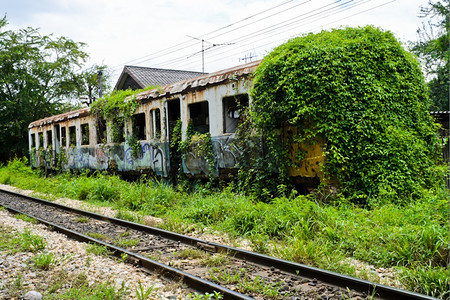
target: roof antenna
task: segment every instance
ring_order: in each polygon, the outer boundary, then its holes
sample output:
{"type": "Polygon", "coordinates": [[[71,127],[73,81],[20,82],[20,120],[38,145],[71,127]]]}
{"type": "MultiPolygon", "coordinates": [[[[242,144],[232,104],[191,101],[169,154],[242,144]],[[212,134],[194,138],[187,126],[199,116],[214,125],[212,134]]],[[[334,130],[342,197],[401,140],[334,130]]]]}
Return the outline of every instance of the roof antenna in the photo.
{"type": "MultiPolygon", "coordinates": [[[[205,51],[217,46],[228,45],[232,45],[236,43],[222,43],[218,44],[212,43],[203,39],[187,35],[189,37],[198,40],[202,42],[202,51],[201,49],[202,57],[202,73],[205,73],[204,68],[204,53],[205,51]],[[212,45],[207,48],[204,48],[204,44],[205,42],[212,45]]],[[[188,56],[188,58],[193,56],[200,52],[198,52],[188,56]]]]}

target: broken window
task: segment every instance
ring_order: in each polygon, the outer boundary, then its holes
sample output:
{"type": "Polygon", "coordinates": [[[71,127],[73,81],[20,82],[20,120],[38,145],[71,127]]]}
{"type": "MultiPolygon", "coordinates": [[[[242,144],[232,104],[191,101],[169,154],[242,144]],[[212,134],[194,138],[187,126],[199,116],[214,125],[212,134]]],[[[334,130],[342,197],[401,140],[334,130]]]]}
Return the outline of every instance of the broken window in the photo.
{"type": "Polygon", "coordinates": [[[35,148],[36,146],[35,135],[33,132],[30,137],[30,146],[31,148],[35,148]]]}
{"type": "Polygon", "coordinates": [[[114,118],[111,124],[111,134],[112,142],[115,143],[121,143],[125,141],[124,134],[124,121],[122,117],[117,117],[115,118],[114,118]]]}
{"type": "Polygon", "coordinates": [[[66,127],[61,127],[61,145],[62,147],[66,147],[67,146],[66,143],[66,127]]]}
{"type": "Polygon", "coordinates": [[[195,103],[189,105],[189,114],[190,122],[196,131],[197,131],[201,133],[205,133],[209,132],[209,114],[208,103],[209,102],[205,101],[203,102],[195,103]]]}
{"type": "Polygon", "coordinates": [[[168,133],[169,141],[171,141],[174,128],[176,127],[178,120],[180,120],[181,116],[180,101],[180,99],[172,99],[174,100],[169,100],[167,103],[167,107],[168,129],[168,133]]]}
{"type": "Polygon", "coordinates": [[[70,126],[69,129],[69,145],[72,146],[76,146],[76,127],[74,126],[70,126]]]}
{"type": "Polygon", "coordinates": [[[50,149],[48,148],[52,147],[52,132],[53,131],[49,130],[46,132],[47,138],[47,147],[45,148],[50,149]]]}
{"type": "Polygon", "coordinates": [[[44,146],[44,141],[43,132],[39,132],[38,134],[39,138],[39,142],[38,146],[39,148],[43,148],[44,146]]]}
{"type": "Polygon", "coordinates": [[[57,124],[54,126],[55,138],[55,142],[56,148],[59,148],[60,144],[60,126],[61,125],[57,124]]]}
{"type": "Polygon", "coordinates": [[[145,113],[141,113],[133,115],[132,120],[132,130],[133,136],[137,138],[139,140],[146,140],[146,130],[145,113]]]}
{"type": "Polygon", "coordinates": [[[89,124],[85,123],[86,124],[81,124],[81,145],[89,145],[89,124]]]}
{"type": "Polygon", "coordinates": [[[154,109],[150,111],[150,112],[152,127],[152,138],[156,139],[160,139],[161,135],[161,116],[160,109],[154,109]]]}
{"type": "Polygon", "coordinates": [[[104,119],[100,118],[98,119],[97,120],[97,124],[96,128],[97,136],[97,144],[102,144],[106,143],[106,122],[104,119]]]}
{"type": "Polygon", "coordinates": [[[244,95],[240,95],[229,97],[223,98],[223,119],[224,125],[223,133],[235,133],[239,125],[242,121],[242,110],[249,106],[249,99],[247,94],[242,94],[244,95]]]}

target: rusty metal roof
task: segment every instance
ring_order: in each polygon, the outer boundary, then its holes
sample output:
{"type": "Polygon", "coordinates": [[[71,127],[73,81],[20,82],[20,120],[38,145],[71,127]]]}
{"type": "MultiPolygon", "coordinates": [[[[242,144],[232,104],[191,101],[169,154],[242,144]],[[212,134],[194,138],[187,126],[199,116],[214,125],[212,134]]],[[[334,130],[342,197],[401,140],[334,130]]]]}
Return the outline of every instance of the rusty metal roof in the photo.
{"type": "Polygon", "coordinates": [[[167,85],[162,88],[145,91],[135,96],[139,100],[147,100],[170,96],[171,95],[185,93],[190,90],[195,89],[200,89],[210,85],[220,84],[226,81],[236,79],[253,73],[259,64],[260,60],[246,64],[237,66],[227,69],[193,78],[178,82],[173,84],[167,85]]]}
{"type": "MultiPolygon", "coordinates": [[[[164,86],[164,87],[139,93],[136,97],[139,100],[149,100],[163,97],[167,97],[176,94],[186,93],[190,90],[201,89],[211,85],[219,84],[229,80],[235,80],[253,73],[256,69],[261,60],[237,66],[216,72],[207,74],[168,85],[164,86]]],[[[35,121],[31,123],[28,128],[32,128],[63,121],[70,120],[71,118],[82,117],[89,115],[90,108],[88,107],[77,110],[35,121]]]]}
{"type": "Polygon", "coordinates": [[[58,122],[65,121],[69,120],[73,118],[84,117],[88,115],[89,115],[90,107],[86,107],[88,108],[83,108],[78,110],[72,111],[65,113],[49,117],[39,120],[33,122],[29,124],[28,128],[30,129],[34,127],[38,127],[58,122]]]}

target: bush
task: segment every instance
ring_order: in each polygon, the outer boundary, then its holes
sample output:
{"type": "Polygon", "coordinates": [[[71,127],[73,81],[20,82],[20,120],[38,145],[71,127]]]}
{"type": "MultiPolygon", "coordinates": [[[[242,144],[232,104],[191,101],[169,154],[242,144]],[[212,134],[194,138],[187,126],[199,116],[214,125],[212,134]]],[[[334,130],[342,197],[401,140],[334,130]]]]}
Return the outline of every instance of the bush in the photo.
{"type": "Polygon", "coordinates": [[[347,28],[306,35],[289,41],[277,48],[264,58],[255,73],[254,86],[252,90],[253,106],[251,117],[257,127],[266,135],[270,153],[268,163],[278,167],[280,174],[285,174],[288,163],[289,141],[280,146],[279,129],[285,126],[295,126],[298,133],[294,141],[309,144],[324,141],[326,159],[322,167],[325,181],[336,185],[354,202],[376,207],[380,201],[405,204],[419,197],[423,189],[444,184],[444,169],[439,167],[441,154],[437,128],[428,112],[430,104],[422,71],[416,59],[401,46],[392,33],[369,26],[362,28],[347,28]]]}

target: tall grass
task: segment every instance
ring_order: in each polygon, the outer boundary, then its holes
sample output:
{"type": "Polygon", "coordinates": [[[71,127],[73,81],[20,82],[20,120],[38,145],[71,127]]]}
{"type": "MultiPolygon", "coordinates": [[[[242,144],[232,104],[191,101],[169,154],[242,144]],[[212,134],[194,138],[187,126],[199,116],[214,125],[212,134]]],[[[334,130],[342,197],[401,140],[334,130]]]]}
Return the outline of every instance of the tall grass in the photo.
{"type": "MultiPolygon", "coordinates": [[[[423,199],[405,206],[386,204],[370,210],[350,204],[346,199],[338,197],[325,205],[314,195],[281,197],[267,203],[260,202],[253,198],[234,192],[232,185],[216,193],[199,188],[191,194],[178,190],[167,184],[147,181],[127,182],[118,177],[99,173],[92,175],[84,173],[76,176],[70,173],[41,178],[37,171],[31,171],[20,159],[0,168],[0,182],[61,196],[79,199],[114,207],[124,216],[129,214],[127,210],[135,211],[139,215],[151,215],[165,219],[162,228],[186,233],[194,229],[201,230],[207,228],[225,233],[232,238],[246,237],[257,251],[355,276],[357,275],[355,266],[348,262],[348,257],[379,267],[396,268],[401,275],[398,279],[408,289],[448,299],[449,225],[448,191],[423,191],[423,199]]],[[[359,274],[367,280],[369,275],[359,274]]]]}

